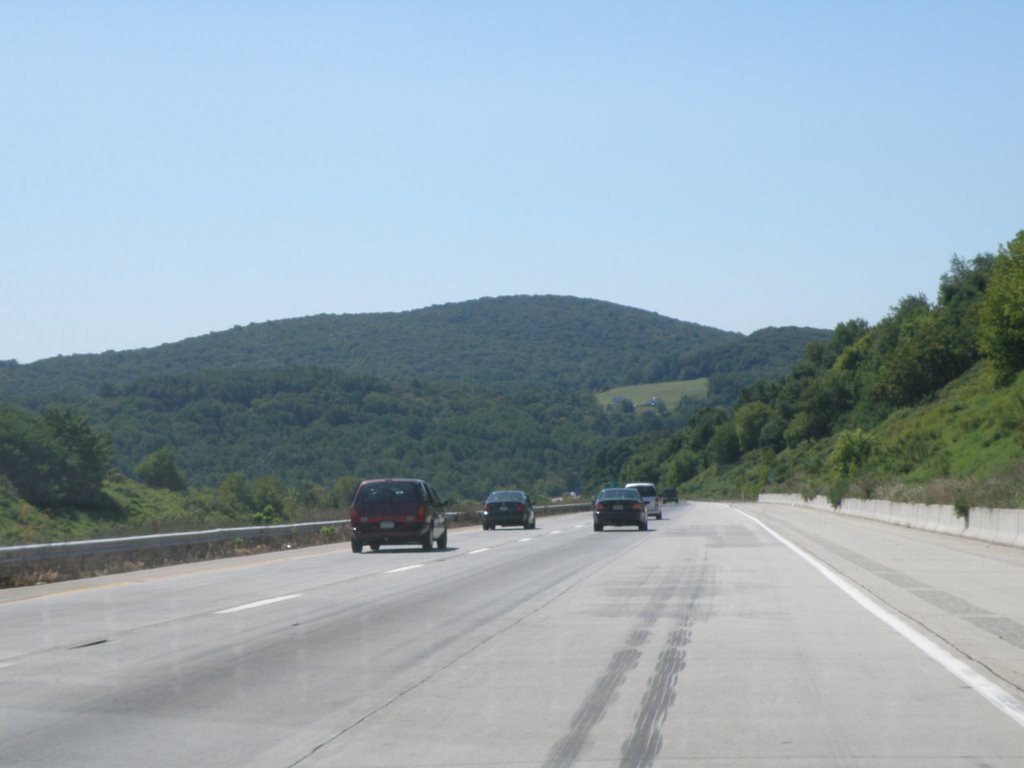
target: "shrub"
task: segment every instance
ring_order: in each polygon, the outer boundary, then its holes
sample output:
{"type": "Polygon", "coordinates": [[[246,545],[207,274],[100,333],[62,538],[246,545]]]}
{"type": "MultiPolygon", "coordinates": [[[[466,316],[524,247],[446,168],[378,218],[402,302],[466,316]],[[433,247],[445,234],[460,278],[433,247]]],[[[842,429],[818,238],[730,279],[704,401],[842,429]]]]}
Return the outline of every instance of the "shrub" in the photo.
{"type": "Polygon", "coordinates": [[[970,506],[966,492],[961,488],[957,488],[955,492],[953,504],[954,510],[957,516],[965,520],[969,518],[970,506]]]}
{"type": "Polygon", "coordinates": [[[849,489],[849,482],[846,476],[838,479],[831,485],[827,495],[827,499],[834,509],[838,509],[847,493],[849,489]]]}
{"type": "Polygon", "coordinates": [[[169,448],[162,448],[144,457],[134,468],[133,474],[139,481],[152,488],[162,488],[177,492],[187,490],[187,482],[176,466],[173,451],[169,448]]]}
{"type": "Polygon", "coordinates": [[[858,427],[856,430],[846,430],[839,434],[828,460],[828,464],[831,470],[841,476],[846,477],[856,475],[859,470],[863,469],[872,451],[872,443],[870,435],[858,427]]]}

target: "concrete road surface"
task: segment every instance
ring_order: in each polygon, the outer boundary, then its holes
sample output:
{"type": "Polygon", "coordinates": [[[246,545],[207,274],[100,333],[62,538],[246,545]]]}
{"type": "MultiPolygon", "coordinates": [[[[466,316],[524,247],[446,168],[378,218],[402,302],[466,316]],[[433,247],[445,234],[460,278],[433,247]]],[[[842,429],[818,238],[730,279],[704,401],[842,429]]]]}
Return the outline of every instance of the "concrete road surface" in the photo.
{"type": "Polygon", "coordinates": [[[1024,552],[812,511],[769,505],[682,502],[644,533],[624,528],[595,533],[587,513],[540,519],[536,530],[452,530],[447,551],[394,548],[354,555],[345,544],[0,592],[0,766],[137,766],[378,767],[729,766],[890,766],[907,768],[1024,766],[1024,552]]]}

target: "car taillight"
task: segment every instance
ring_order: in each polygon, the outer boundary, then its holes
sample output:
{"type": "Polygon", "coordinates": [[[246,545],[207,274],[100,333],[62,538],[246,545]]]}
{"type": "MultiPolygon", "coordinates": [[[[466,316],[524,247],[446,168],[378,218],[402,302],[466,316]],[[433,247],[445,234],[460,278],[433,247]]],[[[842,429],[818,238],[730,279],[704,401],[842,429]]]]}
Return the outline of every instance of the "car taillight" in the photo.
{"type": "Polygon", "coordinates": [[[605,507],[604,502],[597,502],[595,505],[595,509],[598,511],[603,511],[605,507]]]}
{"type": "Polygon", "coordinates": [[[643,510],[644,506],[644,504],[640,502],[634,502],[633,507],[633,509],[638,511],[643,510]]]}
{"type": "Polygon", "coordinates": [[[493,512],[492,508],[493,504],[485,504],[484,509],[487,513],[493,512]]]}
{"type": "Polygon", "coordinates": [[[350,522],[355,523],[358,521],[359,515],[357,508],[353,507],[350,512],[350,522]]]}
{"type": "Polygon", "coordinates": [[[424,520],[426,517],[426,510],[425,505],[421,505],[417,508],[416,518],[419,520],[424,520]]]}
{"type": "Polygon", "coordinates": [[[525,505],[520,503],[520,504],[515,505],[517,506],[517,511],[522,512],[526,511],[525,510],[525,505]]]}

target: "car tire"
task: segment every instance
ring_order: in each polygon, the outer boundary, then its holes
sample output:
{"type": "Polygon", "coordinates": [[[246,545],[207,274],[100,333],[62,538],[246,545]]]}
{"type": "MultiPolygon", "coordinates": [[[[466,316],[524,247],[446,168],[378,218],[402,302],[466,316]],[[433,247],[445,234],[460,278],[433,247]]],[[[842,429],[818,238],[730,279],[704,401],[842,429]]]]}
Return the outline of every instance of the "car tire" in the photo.
{"type": "Polygon", "coordinates": [[[433,548],[434,541],[433,536],[433,530],[432,525],[426,533],[422,541],[422,550],[430,552],[433,548]]]}
{"type": "Polygon", "coordinates": [[[648,530],[648,526],[647,522],[643,522],[638,525],[639,532],[640,531],[646,531],[648,530]]]}
{"type": "Polygon", "coordinates": [[[448,546],[447,540],[448,536],[447,527],[444,532],[441,536],[437,541],[437,546],[439,550],[446,550],[448,546]]]}
{"type": "Polygon", "coordinates": [[[357,540],[353,538],[351,541],[351,548],[353,553],[361,553],[363,549],[363,542],[357,540]]]}
{"type": "Polygon", "coordinates": [[[599,532],[603,531],[603,525],[600,524],[595,522],[594,525],[594,530],[595,532],[599,532]]]}

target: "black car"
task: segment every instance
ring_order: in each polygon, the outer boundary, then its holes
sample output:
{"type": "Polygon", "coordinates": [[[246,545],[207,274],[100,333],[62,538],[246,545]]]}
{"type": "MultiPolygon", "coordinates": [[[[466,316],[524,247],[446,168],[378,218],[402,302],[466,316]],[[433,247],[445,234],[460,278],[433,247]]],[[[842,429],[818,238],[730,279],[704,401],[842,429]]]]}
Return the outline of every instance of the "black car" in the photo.
{"type": "Polygon", "coordinates": [[[510,525],[521,526],[525,529],[534,529],[536,525],[533,505],[528,495],[520,490],[495,490],[488,495],[481,513],[481,521],[484,530],[493,530],[497,525],[505,526],[510,525]]]}
{"type": "Polygon", "coordinates": [[[648,527],[647,509],[639,491],[633,488],[608,488],[601,491],[595,501],[593,509],[594,531],[602,531],[605,525],[622,526],[631,526],[636,525],[640,531],[646,531],[648,527]]]}
{"type": "Polygon", "coordinates": [[[667,488],[662,491],[662,498],[663,502],[678,502],[678,494],[676,488],[667,488]]]}
{"type": "Polygon", "coordinates": [[[354,496],[350,516],[352,552],[360,553],[366,543],[376,552],[384,544],[417,544],[427,551],[433,549],[435,542],[439,549],[447,548],[447,518],[443,509],[443,503],[428,484],[421,479],[402,478],[366,480],[361,483],[354,496]]]}

